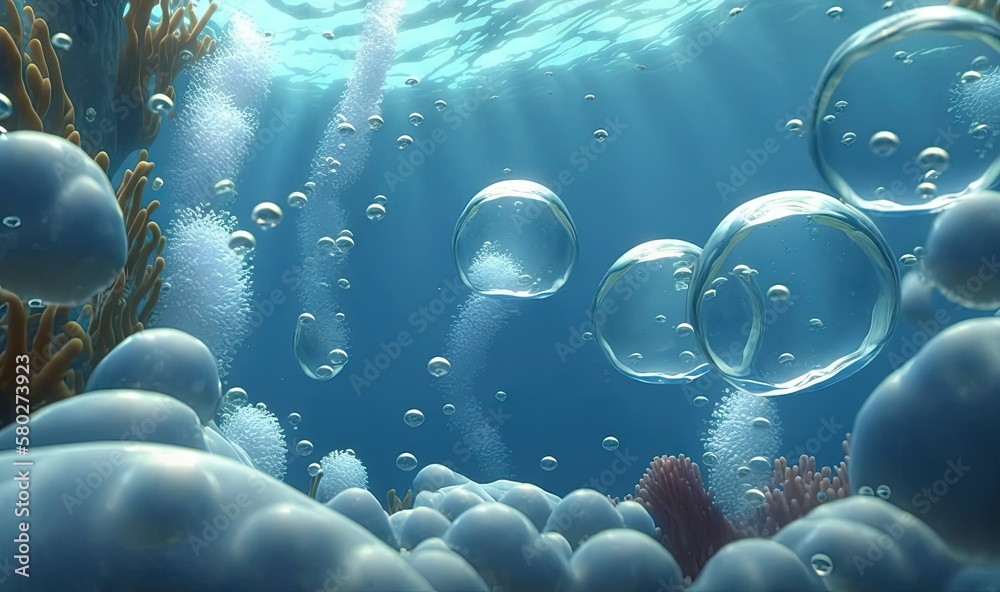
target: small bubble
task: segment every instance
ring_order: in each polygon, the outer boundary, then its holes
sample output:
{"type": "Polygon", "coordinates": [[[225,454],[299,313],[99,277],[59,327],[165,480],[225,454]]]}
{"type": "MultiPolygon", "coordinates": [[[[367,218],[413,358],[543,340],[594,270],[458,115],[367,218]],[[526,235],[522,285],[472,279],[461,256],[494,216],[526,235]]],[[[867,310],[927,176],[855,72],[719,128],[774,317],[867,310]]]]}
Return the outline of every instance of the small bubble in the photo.
{"type": "Polygon", "coordinates": [[[378,130],[384,125],[384,121],[382,117],[378,115],[371,115],[367,121],[368,125],[371,130],[378,130]]]}
{"type": "Polygon", "coordinates": [[[189,61],[194,58],[194,54],[189,50],[184,50],[180,51],[179,57],[180,57],[182,61],[189,61]]]}
{"type": "Polygon", "coordinates": [[[823,321],[818,318],[811,318],[809,321],[810,329],[822,329],[825,327],[823,321]]]}
{"type": "Polygon", "coordinates": [[[418,84],[419,82],[419,78],[415,77],[409,77],[404,81],[405,85],[410,86],[414,86],[418,84]]]}
{"type": "Polygon", "coordinates": [[[147,104],[149,110],[163,117],[168,117],[173,113],[174,105],[173,101],[168,95],[158,93],[149,97],[147,104]]]}
{"type": "Polygon", "coordinates": [[[872,496],[874,495],[874,491],[872,487],[865,485],[860,487],[859,487],[857,491],[858,495],[863,495],[872,496]]]}
{"type": "Polygon", "coordinates": [[[699,407],[704,407],[710,402],[708,398],[704,396],[701,395],[694,397],[693,402],[694,406],[699,407]]]}
{"type": "Polygon", "coordinates": [[[819,576],[824,577],[829,575],[833,570],[833,564],[831,559],[828,555],[817,553],[812,556],[810,563],[815,573],[819,576]]]}
{"type": "Polygon", "coordinates": [[[341,278],[336,281],[338,282],[337,283],[338,287],[345,290],[350,289],[351,285],[349,281],[345,278],[341,278]]]}
{"type": "Polygon", "coordinates": [[[770,430],[772,427],[771,421],[764,417],[755,417],[751,422],[752,427],[756,429],[766,430],[770,430]]]}
{"type": "Polygon", "coordinates": [[[318,475],[321,469],[321,465],[318,463],[311,463],[307,468],[307,473],[310,477],[314,477],[318,475]]]}
{"type": "Polygon", "coordinates": [[[351,237],[347,236],[339,236],[334,242],[336,248],[342,252],[346,252],[352,249],[355,245],[355,241],[351,237]]]}
{"type": "Polygon", "coordinates": [[[658,316],[654,317],[654,321],[658,323],[666,323],[667,319],[668,318],[664,315],[656,315],[658,316]]]}
{"type": "Polygon", "coordinates": [[[446,101],[442,100],[438,100],[436,101],[435,101],[434,105],[437,111],[444,111],[447,107],[448,105],[446,101]]]}
{"type": "Polygon", "coordinates": [[[907,59],[909,54],[905,51],[903,51],[899,50],[901,51],[897,51],[893,54],[894,59],[902,61],[907,59]]]}
{"type": "Polygon", "coordinates": [[[607,131],[603,129],[597,129],[593,135],[595,139],[599,142],[604,142],[609,136],[607,131]]]}
{"type": "Polygon", "coordinates": [[[710,300],[716,297],[717,293],[715,289],[709,289],[704,292],[702,296],[703,300],[706,301],[710,300]]]}
{"type": "Polygon", "coordinates": [[[423,116],[419,113],[414,112],[409,115],[408,120],[413,126],[419,126],[424,120],[423,116]]]}
{"type": "Polygon", "coordinates": [[[681,323],[676,326],[676,332],[679,337],[683,337],[691,335],[693,332],[693,328],[691,324],[685,323],[681,323]]]}
{"type": "Polygon", "coordinates": [[[911,266],[917,264],[917,257],[912,254],[903,254],[899,259],[899,263],[904,266],[911,266]]]}
{"type": "Polygon", "coordinates": [[[702,459],[703,464],[707,467],[712,467],[716,466],[718,462],[718,458],[716,454],[712,452],[704,452],[702,459]]]}
{"type": "Polygon", "coordinates": [[[845,110],[848,105],[847,101],[840,100],[842,101],[837,101],[834,105],[834,114],[840,114],[845,110]]]}
{"type": "Polygon", "coordinates": [[[299,425],[302,419],[301,414],[295,412],[291,412],[287,417],[287,421],[290,425],[294,427],[299,425]]]}
{"type": "Polygon", "coordinates": [[[917,157],[917,164],[923,172],[934,170],[943,173],[948,167],[950,163],[950,155],[945,149],[934,146],[926,148],[919,153],[917,157]]]}
{"type": "Polygon", "coordinates": [[[404,471],[412,471],[417,467],[418,463],[417,458],[411,453],[406,452],[399,455],[396,460],[396,464],[398,468],[404,471]]]}
{"type": "Polygon", "coordinates": [[[826,16],[838,21],[843,12],[842,8],[838,6],[830,7],[826,12],[826,16]]]}
{"type": "Polygon", "coordinates": [[[217,182],[214,187],[217,196],[227,196],[231,195],[233,196],[237,195],[235,183],[229,179],[224,179],[217,182]]]}
{"type": "Polygon", "coordinates": [[[151,188],[153,191],[157,191],[163,187],[164,183],[163,178],[157,177],[151,182],[151,188]]]}
{"type": "Polygon", "coordinates": [[[618,439],[613,436],[606,436],[602,442],[602,446],[605,450],[609,451],[613,451],[617,450],[620,444],[618,439]]]}
{"type": "Polygon", "coordinates": [[[781,365],[786,366],[790,365],[795,359],[794,355],[786,352],[779,355],[778,361],[781,365]]]}
{"type": "Polygon", "coordinates": [[[373,203],[368,206],[366,210],[366,216],[371,220],[375,221],[379,221],[384,218],[386,214],[386,210],[384,206],[377,203],[373,203]]]}
{"type": "Polygon", "coordinates": [[[251,233],[241,230],[237,230],[232,233],[229,238],[228,243],[229,248],[234,251],[237,255],[247,256],[254,252],[256,245],[256,239],[251,233]]]}
{"type": "Polygon", "coordinates": [[[373,199],[374,203],[385,206],[387,202],[387,200],[386,196],[382,195],[376,195],[373,199]]]}
{"type": "Polygon", "coordinates": [[[427,369],[430,374],[435,377],[441,377],[447,375],[451,369],[451,364],[445,357],[434,357],[427,362],[427,369]]]}
{"type": "Polygon", "coordinates": [[[29,307],[36,309],[45,307],[44,302],[39,298],[33,298],[28,301],[29,307]]]}
{"type": "Polygon", "coordinates": [[[596,99],[596,96],[593,94],[589,94],[585,95],[584,99],[588,101],[592,101],[596,99]]]}
{"type": "Polygon", "coordinates": [[[296,452],[301,456],[309,456],[314,451],[314,447],[312,443],[308,440],[300,440],[295,447],[296,452]]]}
{"type": "Polygon", "coordinates": [[[505,174],[509,174],[511,171],[511,169],[509,168],[504,168],[502,172],[505,174]]]}
{"type": "Polygon", "coordinates": [[[581,337],[585,341],[589,341],[593,339],[593,334],[590,332],[584,332],[581,337]]]}
{"type": "Polygon", "coordinates": [[[354,126],[350,123],[346,122],[343,122],[337,125],[337,131],[340,136],[351,136],[355,134],[356,130],[354,126]]]}
{"type": "Polygon", "coordinates": [[[766,502],[766,498],[763,492],[756,488],[752,488],[746,491],[745,490],[743,497],[744,501],[753,507],[758,507],[762,505],[766,502]]]}
{"type": "Polygon", "coordinates": [[[891,496],[891,490],[889,486],[884,484],[878,486],[875,491],[875,494],[879,497],[884,500],[889,500],[891,496]]]}
{"type": "Polygon", "coordinates": [[[257,226],[263,230],[268,230],[274,228],[280,223],[283,218],[283,213],[280,207],[276,204],[272,202],[262,202],[253,207],[251,214],[251,219],[257,226]]]}
{"type": "Polygon", "coordinates": [[[327,30],[322,33],[323,38],[327,40],[331,40],[335,39],[335,33],[329,30],[327,30]]]}
{"type": "Polygon", "coordinates": [[[85,119],[88,123],[92,123],[96,120],[97,113],[95,108],[91,107],[86,110],[85,115],[85,119]]]}
{"type": "Polygon", "coordinates": [[[402,135],[397,138],[396,142],[398,150],[402,150],[412,145],[413,144],[413,140],[410,136],[406,135],[402,135]]]}
{"type": "Polygon", "coordinates": [[[68,34],[62,33],[57,33],[51,36],[51,43],[54,48],[64,50],[70,50],[73,44],[73,39],[68,34]]]}
{"type": "Polygon", "coordinates": [[[347,352],[342,349],[332,349],[328,355],[328,359],[332,367],[337,368],[345,365],[349,359],[347,352]]]}
{"type": "Polygon", "coordinates": [[[287,198],[287,202],[288,206],[294,209],[300,209],[304,207],[308,202],[308,198],[305,193],[296,191],[289,194],[287,198]]]}
{"type": "Polygon", "coordinates": [[[856,141],[857,137],[855,133],[851,132],[847,132],[841,137],[841,142],[845,145],[851,145],[856,141]]]}
{"type": "Polygon", "coordinates": [[[8,216],[3,218],[2,222],[4,226],[10,229],[15,229],[21,226],[22,222],[18,216],[8,216]]]}
{"type": "Polygon", "coordinates": [[[776,302],[789,300],[790,295],[790,290],[785,286],[781,284],[775,284],[768,289],[767,296],[770,300],[776,302]]]}
{"type": "Polygon", "coordinates": [[[418,409],[410,409],[404,413],[403,420],[406,425],[414,428],[420,426],[424,422],[425,418],[424,414],[418,409]]]}
{"type": "Polygon", "coordinates": [[[335,320],[342,322],[346,319],[346,315],[342,312],[339,312],[334,315],[335,320]]]}
{"type": "Polygon", "coordinates": [[[987,57],[982,55],[975,58],[971,63],[971,67],[975,70],[981,72],[988,70],[990,66],[990,62],[987,57]]]}
{"type": "Polygon", "coordinates": [[[13,112],[13,106],[9,98],[5,94],[0,93],[0,120],[8,118],[13,112]]]}
{"type": "Polygon", "coordinates": [[[802,133],[804,125],[801,119],[791,119],[786,123],[785,128],[788,131],[794,133],[802,133]]]}
{"type": "Polygon", "coordinates": [[[836,121],[836,116],[831,114],[828,114],[821,119],[825,123],[830,124],[836,121]]]}
{"type": "Polygon", "coordinates": [[[498,401],[502,402],[506,400],[507,398],[507,394],[503,391],[497,391],[495,395],[495,399],[498,401]]]}
{"type": "Polygon", "coordinates": [[[552,471],[556,469],[558,465],[558,462],[556,458],[552,456],[546,456],[541,459],[540,464],[540,469],[547,471],[552,471]]]}
{"type": "Polygon", "coordinates": [[[963,85],[967,85],[972,84],[979,82],[982,78],[981,73],[975,70],[971,70],[966,72],[962,75],[960,80],[963,85]]]}
{"type": "Polygon", "coordinates": [[[870,137],[869,146],[873,154],[879,157],[885,158],[890,156],[896,152],[900,145],[900,141],[897,135],[889,131],[879,131],[870,137]]]}
{"type": "Polygon", "coordinates": [[[227,391],[223,398],[224,405],[233,407],[247,405],[248,403],[248,394],[243,388],[237,387],[233,387],[227,391]]]}
{"type": "Polygon", "coordinates": [[[445,404],[442,408],[442,413],[447,416],[453,415],[456,411],[454,404],[445,404]]]}
{"type": "Polygon", "coordinates": [[[729,12],[729,17],[733,17],[739,14],[743,11],[743,7],[733,7],[729,12]]]}

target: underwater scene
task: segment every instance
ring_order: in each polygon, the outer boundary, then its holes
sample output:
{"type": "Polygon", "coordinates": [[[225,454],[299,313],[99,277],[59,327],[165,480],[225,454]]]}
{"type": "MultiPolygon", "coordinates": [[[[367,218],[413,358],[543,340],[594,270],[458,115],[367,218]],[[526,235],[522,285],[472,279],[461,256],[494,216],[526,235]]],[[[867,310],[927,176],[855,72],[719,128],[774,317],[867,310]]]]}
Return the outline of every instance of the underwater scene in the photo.
{"type": "Polygon", "coordinates": [[[987,592],[1000,590],[1000,199],[1000,9],[995,1],[615,0],[0,0],[0,591],[443,592],[987,592]]]}

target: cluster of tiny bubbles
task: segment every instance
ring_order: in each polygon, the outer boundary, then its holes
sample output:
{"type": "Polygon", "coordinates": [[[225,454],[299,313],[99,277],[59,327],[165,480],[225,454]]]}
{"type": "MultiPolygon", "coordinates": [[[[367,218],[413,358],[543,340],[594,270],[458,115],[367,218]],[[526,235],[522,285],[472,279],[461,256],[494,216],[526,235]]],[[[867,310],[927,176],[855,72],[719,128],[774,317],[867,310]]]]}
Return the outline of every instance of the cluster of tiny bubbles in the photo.
{"type": "Polygon", "coordinates": [[[605,450],[609,451],[613,451],[617,450],[620,444],[618,439],[613,436],[606,436],[602,442],[602,446],[605,450]]]}
{"type": "Polygon", "coordinates": [[[345,278],[338,278],[337,283],[338,287],[345,290],[350,289],[351,285],[349,281],[345,278]]]}
{"type": "Polygon", "coordinates": [[[288,206],[294,209],[302,209],[308,202],[308,198],[304,192],[295,191],[288,194],[287,201],[288,206]]]}
{"type": "Polygon", "coordinates": [[[375,221],[379,221],[383,219],[386,215],[386,209],[383,205],[376,203],[371,203],[366,209],[366,215],[370,220],[375,221]]]}
{"type": "Polygon", "coordinates": [[[480,295],[520,298],[545,298],[559,291],[568,279],[578,257],[578,244],[576,227],[562,200],[553,192],[540,184],[524,180],[504,180],[486,187],[470,200],[457,222],[453,240],[453,255],[463,283],[480,295]],[[481,267],[484,273],[473,273],[481,267]],[[516,276],[517,282],[509,281],[516,276]]]}
{"type": "Polygon", "coordinates": [[[6,119],[12,115],[13,111],[13,107],[12,103],[8,97],[0,92],[0,120],[6,119]]]}
{"type": "Polygon", "coordinates": [[[596,96],[593,94],[586,94],[583,98],[587,101],[592,101],[596,99],[596,96]]]}
{"type": "Polygon", "coordinates": [[[454,405],[449,403],[442,406],[442,413],[447,416],[453,415],[457,411],[454,405]]]}
{"type": "Polygon", "coordinates": [[[689,281],[702,250],[697,246],[680,240],[663,239],[646,242],[627,251],[610,268],[599,285],[591,313],[596,341],[612,366],[628,377],[642,382],[676,384],[688,382],[706,373],[710,368],[685,320],[689,281]]]}
{"type": "Polygon", "coordinates": [[[314,451],[314,445],[308,440],[303,439],[298,442],[295,447],[296,453],[303,457],[308,456],[314,451]]]}
{"type": "Polygon", "coordinates": [[[815,573],[819,576],[824,577],[829,575],[833,570],[833,564],[832,560],[828,555],[820,553],[812,555],[810,563],[815,573]]]}
{"type": "Polygon", "coordinates": [[[966,196],[969,190],[989,186],[1000,176],[1000,148],[992,139],[1000,130],[1000,80],[987,65],[996,60],[1000,45],[1000,23],[981,14],[955,7],[931,6],[894,14],[857,31],[834,52],[818,82],[811,112],[836,114],[828,125],[819,120],[811,125],[810,152],[818,170],[840,198],[861,210],[889,214],[933,213],[966,196]],[[864,105],[864,109],[837,110],[846,99],[864,105]],[[867,138],[869,151],[849,147],[859,138],[867,138]],[[886,56],[914,65],[902,69],[886,56]],[[906,45],[927,47],[915,52],[904,51],[906,45]]]}
{"type": "Polygon", "coordinates": [[[396,460],[396,466],[400,469],[408,472],[414,470],[418,464],[417,458],[412,453],[404,452],[399,455],[396,460]]]}
{"type": "Polygon", "coordinates": [[[710,237],[694,269],[688,292],[686,319],[691,319],[700,349],[710,364],[732,385],[758,395],[775,396],[813,389],[853,374],[876,356],[892,333],[899,308],[899,278],[895,258],[879,230],[865,215],[831,196],[809,191],[784,191],[760,197],[739,206],[724,219],[710,237]],[[829,327],[821,333],[814,330],[825,323],[829,327]],[[709,291],[715,292],[710,300],[703,297],[709,291]],[[717,279],[729,276],[725,283],[717,279]]]}
{"type": "Polygon", "coordinates": [[[552,456],[546,456],[541,459],[540,464],[540,469],[547,471],[552,471],[556,469],[558,465],[558,462],[556,458],[552,456]]]}
{"type": "Polygon", "coordinates": [[[407,86],[414,86],[418,84],[419,82],[419,78],[415,77],[409,77],[405,80],[404,84],[407,86]]]}
{"type": "Polygon", "coordinates": [[[73,44],[73,40],[67,33],[57,33],[51,36],[51,43],[54,48],[64,50],[70,50],[73,44]]]}
{"type": "Polygon", "coordinates": [[[402,150],[412,145],[413,141],[412,137],[406,135],[402,135],[397,138],[396,143],[398,149],[402,150]]]}
{"type": "Polygon", "coordinates": [[[415,112],[409,115],[408,120],[413,126],[419,126],[424,120],[423,116],[419,113],[415,112]]]}
{"type": "Polygon", "coordinates": [[[451,363],[446,358],[438,356],[430,359],[427,364],[427,370],[432,376],[438,378],[447,375],[451,369],[451,363]]]}
{"type": "Polygon", "coordinates": [[[96,120],[97,112],[92,106],[86,110],[85,115],[85,119],[88,123],[92,123],[96,120]]]}
{"type": "Polygon", "coordinates": [[[507,398],[507,393],[501,390],[502,391],[497,391],[495,395],[495,399],[500,402],[504,402],[507,398]]]}
{"type": "Polygon", "coordinates": [[[214,187],[217,196],[236,196],[237,194],[235,183],[229,179],[224,179],[217,182],[214,187]]]}
{"type": "Polygon", "coordinates": [[[301,413],[293,412],[288,415],[287,420],[288,424],[295,430],[301,422],[302,418],[301,413]]]}
{"type": "Polygon", "coordinates": [[[378,130],[384,125],[384,121],[382,117],[378,115],[371,115],[367,121],[368,125],[371,130],[378,130]]]}
{"type": "Polygon", "coordinates": [[[241,230],[236,230],[230,236],[228,242],[228,247],[239,255],[248,256],[252,254],[256,248],[256,239],[251,233],[241,230]]]}
{"type": "Polygon", "coordinates": [[[599,128],[599,129],[595,130],[593,135],[595,139],[599,142],[603,142],[607,139],[609,135],[607,131],[599,128]]]}
{"type": "Polygon", "coordinates": [[[173,113],[174,105],[173,100],[165,94],[158,93],[150,96],[147,102],[147,107],[150,111],[159,115],[162,117],[168,117],[173,113]]]}
{"type": "Polygon", "coordinates": [[[425,419],[423,412],[418,409],[410,409],[404,413],[403,418],[404,423],[410,427],[414,428],[422,425],[425,419]]]}
{"type": "Polygon", "coordinates": [[[321,467],[320,463],[310,463],[307,468],[307,473],[310,477],[314,477],[319,474],[321,467]]]}
{"type": "Polygon", "coordinates": [[[298,318],[295,330],[293,345],[295,355],[301,369],[307,376],[315,380],[322,381],[329,380],[335,376],[345,367],[347,354],[342,350],[331,350],[323,348],[321,332],[316,319],[311,313],[301,313],[298,318]],[[338,365],[333,362],[344,360],[338,365]]]}
{"type": "Polygon", "coordinates": [[[251,212],[251,218],[254,223],[263,230],[268,230],[276,227],[282,221],[283,213],[280,207],[276,203],[265,201],[255,205],[251,212]]]}
{"type": "Polygon", "coordinates": [[[164,183],[163,179],[159,177],[155,177],[151,184],[151,188],[153,191],[157,191],[163,187],[164,183]]]}
{"type": "Polygon", "coordinates": [[[3,218],[2,222],[5,227],[11,229],[15,229],[21,226],[22,223],[20,218],[17,216],[7,216],[3,218]]]}

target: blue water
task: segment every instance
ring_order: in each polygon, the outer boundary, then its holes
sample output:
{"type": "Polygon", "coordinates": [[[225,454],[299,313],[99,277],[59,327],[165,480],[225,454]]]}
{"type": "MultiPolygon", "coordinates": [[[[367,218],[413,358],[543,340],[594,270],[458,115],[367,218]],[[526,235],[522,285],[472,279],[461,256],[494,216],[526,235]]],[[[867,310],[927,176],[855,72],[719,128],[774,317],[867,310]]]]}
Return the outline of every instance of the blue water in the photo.
{"type": "MultiPolygon", "coordinates": [[[[359,31],[361,1],[338,9],[350,24],[338,25],[336,41],[284,39],[292,26],[322,30],[340,17],[292,25],[260,1],[245,6],[261,27],[275,29],[279,64],[268,103],[262,109],[260,130],[251,159],[236,182],[240,192],[233,214],[259,239],[254,262],[254,327],[234,360],[226,387],[239,386],[282,418],[295,411],[304,417],[296,431],[285,425],[291,449],[299,438],[309,439],[317,450],[307,458],[291,455],[287,483],[307,489],[306,465],[334,449],[353,448],[369,469],[370,489],[379,496],[391,487],[406,490],[413,475],[395,468],[397,454],[411,451],[421,464],[446,463],[474,479],[486,476],[441,413],[444,400],[426,369],[427,360],[441,353],[457,300],[424,322],[417,317],[460,282],[451,252],[452,231],[467,201],[488,184],[511,178],[534,180],[552,187],[570,209],[580,237],[580,258],[566,287],[551,298],[526,302],[496,339],[473,396],[503,419],[498,432],[511,452],[512,477],[562,495],[601,476],[615,458],[599,447],[604,436],[615,435],[631,462],[628,471],[598,489],[617,497],[630,492],[653,455],[684,453],[699,459],[712,406],[694,407],[690,400],[698,393],[718,402],[726,383],[714,374],[688,386],[642,384],[615,372],[592,340],[569,355],[557,348],[588,329],[589,311],[601,277],[622,253],[641,242],[669,237],[702,245],[720,220],[739,203],[787,188],[829,191],[809,157],[805,138],[787,135],[783,126],[792,116],[806,119],[817,79],[831,52],[856,29],[885,15],[879,6],[849,6],[838,22],[824,16],[827,6],[804,2],[755,4],[729,18],[730,4],[674,6],[652,1],[624,8],[623,3],[508,3],[410,2],[401,28],[397,61],[388,78],[382,110],[385,126],[371,137],[372,157],[358,181],[340,196],[357,243],[343,274],[352,284],[337,300],[351,327],[350,363],[330,382],[314,382],[300,371],[291,347],[296,318],[303,310],[297,298],[296,218],[310,211],[286,208],[283,224],[264,233],[251,224],[250,211],[260,200],[280,203],[308,179],[309,164],[348,76],[350,56],[308,55],[310,43],[350,44],[359,31]],[[354,389],[351,382],[403,331],[413,340],[370,384],[354,389]],[[388,196],[386,219],[374,223],[364,212],[377,193],[388,196]],[[766,160],[744,181],[730,169],[763,154],[766,160]],[[424,410],[427,422],[413,430],[401,417],[410,407],[424,410]],[[598,155],[588,152],[596,128],[610,132],[598,155]],[[419,144],[399,152],[394,138],[409,133],[419,144]],[[541,471],[538,461],[548,454],[559,459],[557,471],[541,471]],[[421,166],[406,163],[427,140],[421,166]],[[412,111],[426,117],[418,128],[406,121],[412,111]],[[467,43],[445,47],[444,40],[457,33],[467,43]],[[502,405],[493,398],[498,389],[510,395],[502,405]],[[450,106],[439,113],[432,104],[441,98],[450,106]],[[411,75],[421,79],[414,87],[402,82],[411,75]]],[[[888,353],[899,352],[915,328],[902,322],[881,356],[858,374],[816,392],[778,398],[786,455],[796,457],[827,420],[838,432],[813,453],[822,465],[842,460],[840,443],[861,403],[891,368],[888,353]]],[[[897,256],[910,251],[926,237],[928,218],[877,220],[897,256]]],[[[170,133],[163,133],[152,148],[160,171],[170,170],[170,133]]]]}

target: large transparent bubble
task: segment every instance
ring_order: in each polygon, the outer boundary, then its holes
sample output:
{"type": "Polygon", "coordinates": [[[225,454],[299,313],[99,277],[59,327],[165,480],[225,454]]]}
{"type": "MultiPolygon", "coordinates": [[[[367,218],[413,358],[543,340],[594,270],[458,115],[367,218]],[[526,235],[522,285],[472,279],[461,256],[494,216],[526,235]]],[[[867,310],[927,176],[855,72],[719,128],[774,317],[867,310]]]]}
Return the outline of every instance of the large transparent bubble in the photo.
{"type": "Polygon", "coordinates": [[[815,164],[837,194],[849,203],[864,210],[887,214],[901,214],[938,211],[971,190],[989,187],[1000,173],[1000,26],[995,20],[962,8],[933,6],[903,12],[869,25],[851,36],[831,57],[819,81],[811,126],[811,151],[815,164]]]}
{"type": "Polygon", "coordinates": [[[975,196],[965,200],[939,215],[934,221],[926,242],[922,264],[927,275],[948,299],[966,308],[978,310],[993,310],[1000,307],[1000,193],[993,191],[979,191],[975,196]]]}
{"type": "Polygon", "coordinates": [[[523,298],[544,298],[557,292],[567,280],[576,261],[578,250],[576,229],[568,211],[558,196],[544,186],[526,180],[511,180],[496,183],[479,192],[467,205],[456,226],[453,248],[458,269],[464,283],[479,294],[523,298]],[[497,284],[489,280],[496,277],[505,278],[507,274],[478,274],[472,272],[485,248],[520,265],[517,281],[512,285],[506,281],[497,284]]]}
{"type": "Polygon", "coordinates": [[[728,215],[711,235],[695,268],[688,295],[688,313],[705,357],[732,385],[758,395],[782,395],[815,388],[849,376],[875,357],[894,329],[899,303],[899,278],[894,257],[880,232],[866,216],[830,196],[810,191],[788,191],[767,195],[747,202],[728,215]]]}
{"type": "Polygon", "coordinates": [[[619,258],[603,278],[593,304],[594,338],[613,366],[630,378],[649,383],[682,383],[695,379],[708,371],[709,367],[687,322],[685,306],[690,278],[701,251],[699,247],[680,240],[655,240],[634,247],[619,258]]]}

